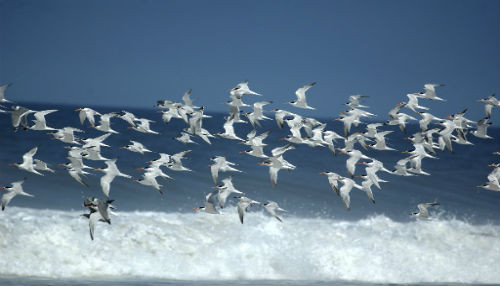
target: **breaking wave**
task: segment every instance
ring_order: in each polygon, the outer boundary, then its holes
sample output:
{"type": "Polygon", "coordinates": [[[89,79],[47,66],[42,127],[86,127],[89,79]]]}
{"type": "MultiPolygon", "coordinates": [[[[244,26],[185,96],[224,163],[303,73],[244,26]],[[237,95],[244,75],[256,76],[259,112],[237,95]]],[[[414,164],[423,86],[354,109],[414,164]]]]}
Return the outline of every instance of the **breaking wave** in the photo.
{"type": "Polygon", "coordinates": [[[287,216],[282,224],[261,211],[247,213],[245,225],[240,224],[234,208],[226,209],[223,215],[213,215],[201,213],[123,212],[112,218],[112,224],[99,223],[96,228],[95,240],[91,241],[88,232],[88,223],[79,211],[38,210],[27,208],[11,207],[1,214],[0,227],[0,275],[31,276],[58,278],[87,279],[121,277],[147,277],[157,279],[204,280],[292,280],[359,281],[381,283],[453,282],[458,283],[500,283],[500,227],[496,225],[474,225],[458,220],[417,221],[406,223],[396,222],[382,215],[374,216],[354,222],[320,218],[310,219],[287,216]]]}

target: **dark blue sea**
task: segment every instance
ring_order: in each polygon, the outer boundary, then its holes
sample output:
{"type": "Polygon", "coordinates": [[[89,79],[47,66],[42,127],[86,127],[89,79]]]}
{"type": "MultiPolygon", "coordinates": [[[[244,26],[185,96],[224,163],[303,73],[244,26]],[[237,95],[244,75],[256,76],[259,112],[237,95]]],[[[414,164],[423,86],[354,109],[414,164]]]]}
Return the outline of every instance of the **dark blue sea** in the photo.
{"type": "MultiPolygon", "coordinates": [[[[172,180],[159,178],[164,194],[119,176],[111,183],[111,195],[117,208],[110,224],[98,223],[93,241],[89,238],[88,220],[81,216],[85,211],[82,200],[88,196],[103,197],[99,182],[102,173],[97,171],[83,178],[90,187],[78,184],[59,163],[67,162],[65,144],[52,138],[46,131],[12,130],[10,114],[0,113],[0,186],[6,186],[25,177],[24,190],[36,197],[15,197],[0,215],[0,285],[277,285],[496,284],[500,284],[500,193],[477,188],[484,183],[492,169],[488,164],[500,162],[500,157],[491,153],[500,149],[500,129],[492,128],[487,131],[496,139],[485,140],[469,136],[473,146],[454,145],[454,154],[438,151],[437,159],[423,159],[423,168],[430,176],[401,177],[385,173],[378,173],[388,183],[382,183],[382,191],[373,188],[376,203],[372,204],[362,191],[351,191],[351,210],[347,212],[340,198],[331,189],[325,176],[318,173],[329,170],[347,176],[345,165],[347,155],[334,155],[326,148],[301,146],[284,154],[285,159],[298,167],[292,171],[280,170],[276,189],[271,186],[267,167],[257,164],[263,160],[239,153],[249,147],[228,139],[212,138],[212,146],[195,137],[198,144],[185,145],[173,139],[186,125],[181,119],[174,119],[166,125],[155,109],[93,107],[103,113],[126,109],[137,116],[155,120],[151,127],[160,135],[144,134],[127,128],[128,124],[119,118],[112,118],[112,128],[121,133],[112,135],[104,142],[112,147],[101,147],[104,158],[116,158],[119,170],[139,179],[146,161],[158,158],[158,152],[171,154],[190,149],[183,164],[193,172],[177,172],[165,169],[172,180]],[[242,225],[239,220],[233,198],[219,216],[197,212],[192,209],[201,206],[213,185],[209,167],[210,157],[224,154],[242,173],[219,173],[220,180],[232,174],[235,187],[256,201],[275,201],[288,212],[282,214],[283,224],[272,218],[259,206],[251,206],[242,225]],[[39,148],[35,157],[47,162],[57,171],[40,176],[23,171],[8,164],[22,161],[22,155],[35,146],[39,148]],[[408,214],[417,211],[418,203],[438,201],[440,205],[429,210],[433,219],[425,221],[416,220],[408,214]],[[118,148],[128,144],[130,140],[138,141],[154,152],[143,155],[118,148]]],[[[46,117],[48,126],[58,128],[70,126],[85,130],[79,137],[88,138],[100,136],[102,132],[80,125],[75,106],[43,105],[32,103],[21,103],[32,110],[59,109],[46,117]]],[[[383,126],[382,130],[395,130],[388,137],[388,144],[399,151],[362,150],[364,154],[382,161],[391,170],[395,163],[408,155],[400,153],[413,147],[404,138],[417,130],[418,126],[409,126],[407,135],[394,126],[383,126]]],[[[265,153],[286,142],[279,139],[289,134],[286,129],[280,130],[274,120],[264,121],[258,133],[271,130],[265,153]]],[[[223,131],[224,114],[210,114],[214,117],[204,119],[203,127],[214,133],[223,131]]],[[[328,123],[327,129],[342,133],[342,124],[332,121],[333,117],[318,119],[328,123]]],[[[236,134],[243,138],[251,129],[249,124],[235,124],[236,134]]],[[[86,161],[88,166],[105,168],[104,161],[86,161]]],[[[359,164],[355,174],[363,174],[364,167],[359,164]]],[[[351,131],[363,131],[364,124],[351,131]]],[[[387,120],[386,115],[379,114],[379,120],[387,120]]]]}

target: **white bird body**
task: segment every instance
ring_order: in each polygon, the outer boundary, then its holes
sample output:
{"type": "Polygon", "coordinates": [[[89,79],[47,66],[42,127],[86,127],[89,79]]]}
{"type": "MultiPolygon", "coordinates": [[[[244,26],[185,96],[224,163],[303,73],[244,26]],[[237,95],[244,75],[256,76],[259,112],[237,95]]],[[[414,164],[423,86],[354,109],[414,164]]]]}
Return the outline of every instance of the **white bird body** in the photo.
{"type": "MultiPolygon", "coordinates": [[[[157,112],[162,113],[162,121],[167,124],[171,121],[172,118],[177,118],[181,119],[182,117],[182,116],[179,112],[179,108],[175,107],[171,107],[166,110],[160,110],[157,112]]],[[[130,126],[135,126],[135,123],[132,125],[130,126]]]]}
{"type": "Polygon", "coordinates": [[[24,129],[28,128],[27,125],[28,125],[27,120],[27,116],[32,113],[37,112],[21,106],[11,106],[11,112],[10,110],[11,115],[12,125],[14,131],[17,131],[19,125],[22,125],[24,129]]]}
{"type": "Polygon", "coordinates": [[[349,97],[349,102],[344,105],[346,105],[352,108],[367,108],[368,106],[361,105],[360,100],[362,98],[366,98],[370,96],[362,95],[352,95],[350,96],[349,97]]]}
{"type": "Polygon", "coordinates": [[[27,193],[23,191],[22,185],[24,182],[24,180],[20,181],[18,181],[11,183],[11,186],[1,187],[0,188],[0,189],[4,189],[8,191],[8,192],[2,195],[1,202],[2,210],[3,212],[5,208],[8,204],[15,196],[20,195],[32,197],[35,197],[31,194],[27,193]]]}
{"type": "Polygon", "coordinates": [[[277,147],[271,150],[271,153],[273,157],[278,157],[284,154],[285,152],[296,148],[296,147],[290,144],[288,144],[283,146],[277,147]]]}
{"type": "Polygon", "coordinates": [[[282,222],[282,219],[277,216],[276,211],[281,211],[286,212],[286,210],[282,209],[276,202],[272,201],[268,201],[265,203],[261,205],[263,205],[265,210],[273,217],[277,219],[278,221],[282,222]]]}
{"type": "Polygon", "coordinates": [[[32,121],[35,123],[33,126],[29,127],[29,129],[34,130],[57,130],[54,128],[48,127],[46,124],[45,115],[47,115],[51,113],[58,111],[56,110],[42,110],[44,111],[39,111],[34,113],[35,118],[36,119],[32,121]]]}
{"type": "MultiPolygon", "coordinates": [[[[116,115],[112,113],[108,113],[100,116],[99,125],[94,127],[97,130],[104,132],[117,134],[120,133],[116,131],[111,128],[111,124],[110,119],[116,115]]],[[[91,127],[93,126],[92,124],[91,127]]]]}
{"type": "Polygon", "coordinates": [[[150,129],[150,123],[154,122],[154,121],[144,118],[139,118],[135,120],[139,122],[136,126],[129,126],[129,129],[132,129],[143,133],[152,134],[159,134],[159,133],[150,129]]]}
{"type": "Polygon", "coordinates": [[[289,104],[299,108],[305,109],[309,109],[313,110],[316,109],[312,107],[307,104],[306,99],[306,94],[307,90],[311,88],[312,86],[316,84],[316,82],[312,82],[314,83],[308,84],[296,90],[295,94],[297,98],[297,100],[289,102],[286,102],[286,104],[289,104]]]}
{"type": "Polygon", "coordinates": [[[107,199],[108,197],[109,199],[110,186],[111,182],[115,179],[116,176],[119,176],[127,178],[131,178],[131,176],[120,172],[116,164],[116,159],[112,159],[114,160],[108,160],[104,163],[108,166],[104,169],[95,169],[105,173],[105,175],[101,177],[100,182],[101,187],[103,192],[107,199]]]}
{"type": "Polygon", "coordinates": [[[251,146],[263,147],[267,145],[268,144],[263,143],[263,140],[266,139],[271,131],[268,131],[264,132],[257,136],[256,133],[256,128],[249,133],[247,135],[247,140],[242,140],[244,141],[239,143],[239,144],[243,144],[251,146]]]}
{"type": "Polygon", "coordinates": [[[123,120],[132,126],[135,126],[135,122],[137,119],[137,117],[132,113],[124,110],[120,113],[115,113],[115,117],[117,117],[123,120]]]}
{"type": "Polygon", "coordinates": [[[333,172],[332,172],[327,171],[319,173],[322,175],[326,175],[328,179],[328,181],[333,191],[338,195],[340,195],[339,190],[338,183],[338,179],[342,178],[343,177],[338,174],[333,172]]]}
{"type": "Polygon", "coordinates": [[[327,145],[330,151],[331,151],[335,156],[336,152],[334,141],[335,143],[337,139],[344,139],[344,137],[340,136],[340,135],[333,131],[328,130],[323,132],[323,138],[327,145]]]}
{"type": "Polygon", "coordinates": [[[361,153],[361,151],[355,149],[353,150],[345,152],[350,156],[347,160],[346,162],[346,166],[348,173],[351,178],[355,175],[354,174],[356,167],[356,163],[361,159],[371,159],[371,158],[361,153]]]}
{"type": "Polygon", "coordinates": [[[434,120],[438,121],[442,121],[443,119],[437,117],[427,112],[418,112],[422,117],[422,118],[419,122],[420,127],[422,132],[427,131],[429,123],[434,120]]]}
{"type": "Polygon", "coordinates": [[[349,178],[343,177],[342,177],[338,179],[337,180],[343,183],[343,186],[339,189],[340,195],[344,204],[346,209],[350,211],[350,193],[353,187],[354,187],[360,190],[363,190],[363,187],[355,183],[355,181],[349,178]]]}
{"type": "Polygon", "coordinates": [[[279,156],[274,156],[270,158],[263,162],[257,163],[260,165],[268,166],[269,168],[270,179],[273,187],[276,187],[277,185],[278,174],[279,170],[284,169],[292,170],[296,168],[294,166],[285,160],[283,159],[282,155],[277,155],[279,156]]]}
{"type": "Polygon", "coordinates": [[[229,177],[222,180],[223,185],[217,186],[216,187],[218,190],[218,204],[220,208],[224,208],[224,206],[227,200],[231,193],[242,194],[244,193],[240,191],[235,188],[232,182],[232,177],[229,177]]]}
{"type": "Polygon", "coordinates": [[[373,149],[380,150],[396,150],[393,148],[389,147],[386,145],[385,136],[393,132],[393,131],[388,130],[390,131],[385,131],[376,133],[374,136],[376,143],[369,146],[372,147],[373,149]]]}
{"type": "Polygon", "coordinates": [[[162,165],[157,162],[152,162],[148,167],[142,168],[138,168],[138,170],[144,170],[147,175],[149,176],[166,178],[167,179],[172,179],[169,175],[165,174],[160,167],[162,165]]]}
{"type": "Polygon", "coordinates": [[[37,170],[44,171],[48,171],[54,173],[56,172],[54,170],[49,168],[47,163],[42,161],[38,159],[34,159],[34,168],[37,170]]]}
{"type": "Polygon", "coordinates": [[[243,225],[244,219],[244,214],[248,209],[248,207],[252,204],[260,204],[259,202],[248,198],[244,196],[237,196],[239,197],[234,197],[239,199],[239,201],[237,205],[237,208],[240,220],[243,225]]]}
{"type": "Polygon", "coordinates": [[[175,154],[171,156],[170,157],[170,162],[168,162],[165,166],[172,170],[177,171],[191,171],[191,169],[184,167],[182,163],[182,160],[186,154],[192,152],[192,150],[187,150],[175,154]]]}
{"type": "Polygon", "coordinates": [[[427,99],[434,100],[445,101],[444,99],[436,96],[435,87],[440,86],[445,86],[442,84],[434,84],[428,83],[430,84],[425,84],[424,87],[425,92],[423,93],[418,93],[418,95],[422,97],[427,99]]]}
{"type": "Polygon", "coordinates": [[[49,133],[53,135],[53,139],[58,140],[59,140],[65,143],[76,144],[80,144],[76,139],[74,132],[85,132],[82,130],[77,128],[69,127],[65,127],[61,129],[57,129],[57,131],[52,133],[49,133]]]}
{"type": "Polygon", "coordinates": [[[234,115],[230,115],[232,116],[228,117],[223,126],[224,130],[225,130],[224,133],[219,133],[213,134],[219,136],[226,139],[237,140],[244,141],[242,138],[238,137],[235,133],[233,124],[235,123],[234,119],[234,115]]]}
{"type": "Polygon", "coordinates": [[[422,159],[426,157],[421,155],[415,155],[417,156],[412,156],[412,158],[410,160],[410,166],[412,167],[407,170],[415,174],[426,175],[430,175],[429,173],[422,170],[422,159]]]}
{"type": "Polygon", "coordinates": [[[98,148],[102,146],[103,147],[110,147],[110,146],[102,142],[105,140],[112,134],[110,133],[106,133],[102,135],[95,138],[78,139],[80,140],[78,141],[84,142],[82,148],[87,148],[98,147],[98,148]]]}
{"type": "Polygon", "coordinates": [[[100,113],[90,108],[84,107],[86,108],[79,108],[74,111],[79,111],[79,118],[82,125],[83,125],[86,119],[87,119],[90,124],[90,126],[94,127],[95,125],[95,117],[93,117],[97,115],[101,115],[100,113]]]}
{"type": "Polygon", "coordinates": [[[35,147],[23,155],[23,162],[21,163],[13,163],[10,165],[18,167],[20,169],[43,176],[44,175],[35,170],[35,166],[33,160],[33,156],[36,154],[38,147],[35,147]]]}
{"type": "Polygon", "coordinates": [[[490,117],[485,117],[477,122],[476,124],[477,128],[471,132],[473,135],[479,138],[486,139],[492,139],[494,138],[488,135],[487,134],[487,128],[492,125],[492,122],[488,122],[489,118],[490,117]]]}
{"type": "Polygon", "coordinates": [[[5,84],[1,86],[0,87],[0,102],[11,102],[5,98],[5,93],[6,89],[12,85],[12,83],[9,83],[5,84]]]}
{"type": "Polygon", "coordinates": [[[477,186],[477,187],[492,191],[496,191],[500,192],[500,184],[497,183],[493,181],[489,181],[482,185],[477,186]]]}
{"type": "Polygon", "coordinates": [[[350,110],[344,111],[340,113],[341,115],[348,116],[353,116],[359,119],[359,118],[364,117],[371,117],[375,116],[374,114],[364,110],[356,108],[351,108],[350,110]]]}
{"type": "Polygon", "coordinates": [[[245,150],[240,152],[241,153],[247,154],[258,158],[268,158],[270,157],[266,155],[265,156],[264,151],[262,146],[253,146],[252,144],[251,148],[253,149],[249,150],[245,150]]]}
{"type": "Polygon", "coordinates": [[[378,132],[377,128],[384,125],[381,123],[370,123],[372,124],[367,124],[366,129],[367,130],[363,135],[366,137],[374,138],[375,136],[378,132]]]}
{"type": "Polygon", "coordinates": [[[88,160],[95,160],[102,161],[109,160],[109,159],[102,156],[100,146],[98,145],[99,146],[95,146],[89,147],[84,149],[83,154],[85,156],[84,158],[88,160]]]}
{"type": "Polygon", "coordinates": [[[374,185],[379,189],[381,189],[379,182],[388,182],[379,178],[376,173],[379,171],[384,171],[388,173],[393,173],[387,169],[383,166],[382,162],[378,161],[379,160],[372,159],[372,162],[363,162],[363,164],[369,166],[365,168],[366,176],[369,180],[371,180],[374,185]]]}
{"type": "Polygon", "coordinates": [[[363,180],[361,185],[362,187],[362,189],[370,200],[371,202],[375,204],[375,201],[373,193],[371,189],[371,186],[374,184],[372,179],[369,178],[369,176],[364,176],[364,180],[363,180]]]}
{"type": "Polygon", "coordinates": [[[205,198],[205,203],[203,207],[194,208],[194,210],[199,210],[207,213],[214,214],[219,214],[219,212],[216,208],[217,200],[218,194],[219,196],[219,191],[218,190],[208,193],[205,198]]]}
{"type": "Polygon", "coordinates": [[[190,134],[186,132],[181,132],[181,135],[177,137],[175,137],[176,140],[184,144],[199,144],[197,143],[191,139],[191,134],[190,134]]]}
{"type": "Polygon", "coordinates": [[[99,211],[94,211],[89,214],[84,214],[83,216],[87,217],[89,220],[89,233],[92,241],[93,240],[94,240],[95,227],[97,223],[97,222],[102,221],[100,222],[105,222],[105,219],[104,219],[99,211]]]}
{"type": "Polygon", "coordinates": [[[133,181],[141,184],[146,186],[150,186],[157,190],[160,194],[164,194],[163,193],[160,189],[162,186],[157,182],[155,173],[151,172],[145,172],[142,177],[142,179],[138,179],[134,180],[133,181]]]}
{"type": "Polygon", "coordinates": [[[228,161],[227,161],[225,157],[221,156],[216,156],[211,158],[214,163],[208,166],[211,168],[211,173],[214,183],[217,184],[218,178],[218,173],[221,172],[233,171],[236,172],[242,172],[231,166],[237,165],[233,163],[228,161]]]}
{"type": "Polygon", "coordinates": [[[348,138],[349,134],[351,128],[353,124],[356,125],[360,123],[361,123],[358,116],[354,115],[347,115],[339,118],[335,118],[334,120],[338,121],[342,121],[344,125],[344,136],[348,138]]]}
{"type": "Polygon", "coordinates": [[[72,157],[68,156],[67,159],[71,161],[70,162],[63,164],[58,164],[58,165],[66,167],[67,170],[71,177],[81,184],[87,187],[89,187],[89,185],[83,181],[83,179],[79,176],[82,175],[86,175],[90,173],[84,171],[84,169],[89,169],[91,168],[83,164],[82,159],[81,157],[77,158],[78,157],[72,157]]]}
{"type": "Polygon", "coordinates": [[[492,108],[495,107],[500,107],[500,102],[495,96],[495,94],[492,94],[492,95],[486,98],[479,99],[478,102],[483,102],[485,105],[485,109],[486,117],[490,118],[491,116],[492,108]]]}
{"type": "Polygon", "coordinates": [[[253,112],[245,113],[242,114],[246,116],[251,124],[255,129],[257,124],[260,128],[261,126],[260,121],[264,120],[268,120],[272,119],[268,117],[263,114],[263,106],[272,103],[271,101],[261,101],[253,104],[253,112]]]}
{"type": "Polygon", "coordinates": [[[429,219],[428,207],[434,206],[440,204],[438,202],[434,202],[432,203],[422,203],[417,205],[419,212],[412,213],[412,217],[413,216],[419,219],[429,219]]]}
{"type": "Polygon", "coordinates": [[[142,154],[143,156],[145,152],[152,152],[152,151],[148,149],[141,143],[136,141],[131,140],[129,141],[133,144],[120,147],[120,148],[129,150],[130,151],[142,154]]]}
{"type": "Polygon", "coordinates": [[[445,128],[437,133],[440,135],[439,139],[438,139],[442,150],[444,149],[444,145],[452,154],[453,152],[451,139],[452,133],[456,128],[456,126],[454,122],[449,120],[444,120],[439,123],[440,124],[445,128]]]}
{"type": "Polygon", "coordinates": [[[247,80],[238,84],[233,88],[230,91],[239,96],[242,96],[246,94],[255,95],[261,96],[262,95],[249,89],[248,85],[248,81],[247,80]]]}
{"type": "Polygon", "coordinates": [[[419,155],[413,155],[415,156],[410,156],[410,157],[398,160],[395,166],[395,170],[392,171],[392,173],[397,175],[404,176],[414,176],[414,175],[408,172],[408,168],[406,167],[408,163],[410,160],[419,155]]]}
{"type": "Polygon", "coordinates": [[[275,109],[273,110],[271,110],[271,112],[275,112],[275,119],[278,126],[281,130],[283,127],[283,119],[286,117],[291,116],[295,116],[297,115],[293,113],[285,110],[275,109]]]}

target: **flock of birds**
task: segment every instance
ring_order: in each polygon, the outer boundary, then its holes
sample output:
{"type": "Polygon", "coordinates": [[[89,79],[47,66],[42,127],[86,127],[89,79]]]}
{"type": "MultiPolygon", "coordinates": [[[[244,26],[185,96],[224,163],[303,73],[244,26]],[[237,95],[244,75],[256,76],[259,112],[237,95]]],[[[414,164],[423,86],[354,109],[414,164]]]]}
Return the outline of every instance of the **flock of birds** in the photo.
{"type": "MultiPolygon", "coordinates": [[[[220,137],[246,145],[251,149],[240,152],[263,160],[258,164],[268,167],[272,186],[277,187],[279,170],[293,170],[297,167],[284,158],[285,152],[295,149],[298,143],[312,147],[326,147],[335,155],[339,153],[348,155],[346,162],[347,175],[326,171],[319,173],[326,176],[332,189],[342,200],[346,209],[350,210],[350,193],[354,188],[363,191],[371,201],[375,202],[371,187],[381,188],[381,183],[388,182],[379,178],[378,171],[400,176],[431,175],[422,168],[423,159],[436,157],[436,150],[453,152],[453,144],[472,145],[466,136],[470,134],[481,139],[491,139],[487,132],[493,107],[500,107],[500,103],[494,95],[477,100],[485,104],[485,117],[476,122],[465,118],[466,109],[442,119],[428,112],[429,108],[420,104],[419,100],[446,101],[436,95],[436,88],[441,84],[424,84],[424,92],[406,94],[409,100],[397,104],[389,113],[389,120],[382,123],[364,123],[360,119],[374,116],[361,101],[365,95],[352,95],[345,105],[349,108],[334,119],[343,123],[343,135],[326,129],[326,123],[285,110],[277,109],[265,111],[263,107],[272,101],[259,101],[254,103],[250,112],[243,112],[242,108],[251,106],[243,102],[244,95],[263,96],[249,88],[247,80],[230,89],[230,101],[223,102],[229,106],[229,113],[223,125],[224,132],[212,133],[202,127],[203,119],[212,117],[203,113],[205,108],[195,106],[188,90],[182,98],[183,103],[166,100],[157,101],[163,122],[168,123],[174,119],[183,120],[187,125],[175,139],[187,145],[197,143],[193,140],[196,136],[210,145],[213,137],[220,137]],[[396,150],[386,145],[385,136],[395,131],[378,129],[388,125],[397,125],[405,134],[407,121],[418,121],[421,130],[405,138],[412,142],[413,150],[404,151],[408,156],[398,161],[393,170],[387,169],[382,162],[364,155],[358,146],[366,150],[370,148],[382,151],[396,150]],[[287,144],[272,149],[270,153],[264,152],[265,142],[270,130],[257,134],[263,120],[273,120],[266,115],[273,114],[279,129],[287,128],[290,134],[283,139],[287,144]],[[234,124],[249,123],[253,126],[253,130],[242,139],[235,133],[234,124]],[[351,133],[351,127],[366,124],[365,132],[351,133]],[[356,165],[365,165],[365,175],[356,175],[356,165]],[[438,124],[439,128],[429,128],[431,123],[438,124]],[[356,182],[356,178],[362,178],[361,183],[356,182]]],[[[45,110],[37,111],[11,103],[4,95],[11,83],[0,86],[0,103],[10,103],[10,108],[0,105],[0,113],[10,113],[14,131],[20,127],[25,130],[48,131],[52,138],[66,143],[68,163],[58,164],[65,167],[70,176],[79,183],[88,187],[83,178],[92,170],[103,172],[100,182],[104,198],[86,197],[83,204],[90,211],[82,216],[89,218],[90,237],[94,239],[94,227],[99,222],[111,223],[110,216],[114,207],[110,198],[111,183],[118,176],[132,178],[118,169],[117,159],[109,159],[102,156],[100,147],[109,147],[104,141],[113,134],[119,134],[111,126],[111,120],[120,119],[128,122],[130,129],[147,134],[159,134],[150,127],[152,120],[138,117],[127,111],[102,114],[88,107],[76,108],[82,126],[88,120],[89,126],[104,133],[97,138],[79,138],[76,134],[84,131],[76,127],[51,128],[44,117],[58,110],[45,110]],[[84,164],[89,160],[105,161],[106,168],[94,168],[84,164]],[[27,120],[33,116],[32,125],[27,120]],[[96,117],[100,118],[96,125],[96,117]]],[[[237,209],[240,221],[244,223],[244,214],[251,205],[261,205],[273,217],[282,222],[277,211],[285,211],[274,201],[262,203],[247,197],[233,185],[231,176],[219,181],[219,172],[241,172],[233,162],[229,162],[224,156],[214,156],[209,166],[215,190],[206,195],[204,205],[194,209],[212,214],[218,214],[232,194],[238,200],[237,209]]],[[[141,179],[132,179],[138,183],[150,187],[163,194],[157,177],[170,178],[163,170],[187,172],[192,171],[183,165],[182,160],[192,150],[188,150],[173,154],[159,153],[159,158],[150,161],[148,166],[140,169],[144,171],[141,179]]],[[[22,170],[40,175],[44,172],[54,172],[47,163],[35,158],[38,147],[34,147],[22,156],[22,162],[10,164],[22,170]]],[[[1,188],[7,191],[1,198],[2,211],[16,195],[33,196],[23,190],[23,179],[1,188]]],[[[300,109],[316,109],[307,104],[306,94],[316,83],[310,83],[296,90],[296,100],[285,103],[300,109]]],[[[500,163],[489,165],[495,169],[488,175],[488,182],[478,187],[494,191],[500,191],[500,163]]],[[[130,144],[119,148],[142,154],[152,151],[139,142],[130,140],[130,144]]],[[[427,208],[440,203],[432,202],[418,204],[419,211],[411,215],[421,219],[430,218],[427,208]]]]}

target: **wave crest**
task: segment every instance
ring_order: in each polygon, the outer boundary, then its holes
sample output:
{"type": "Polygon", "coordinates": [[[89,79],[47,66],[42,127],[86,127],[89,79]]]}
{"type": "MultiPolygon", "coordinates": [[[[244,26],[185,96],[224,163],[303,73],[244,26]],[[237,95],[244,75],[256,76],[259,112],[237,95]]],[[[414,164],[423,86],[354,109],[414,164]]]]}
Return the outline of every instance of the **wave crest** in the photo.
{"type": "Polygon", "coordinates": [[[113,218],[111,226],[100,222],[96,228],[95,241],[90,241],[87,221],[76,211],[39,210],[11,207],[3,213],[0,223],[0,275],[36,276],[56,278],[91,279],[102,277],[143,277],[159,279],[200,280],[305,280],[358,281],[382,283],[452,282],[459,283],[500,283],[496,270],[500,268],[500,228],[496,225],[474,225],[458,220],[417,221],[408,223],[396,222],[382,215],[374,216],[354,222],[331,219],[287,217],[281,223],[261,212],[249,212],[244,225],[240,224],[234,208],[227,209],[223,215],[195,213],[124,212],[113,218]]]}

